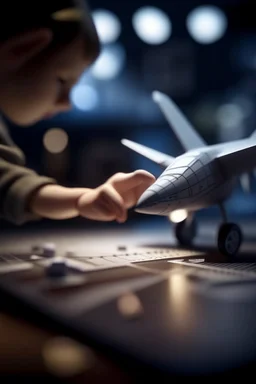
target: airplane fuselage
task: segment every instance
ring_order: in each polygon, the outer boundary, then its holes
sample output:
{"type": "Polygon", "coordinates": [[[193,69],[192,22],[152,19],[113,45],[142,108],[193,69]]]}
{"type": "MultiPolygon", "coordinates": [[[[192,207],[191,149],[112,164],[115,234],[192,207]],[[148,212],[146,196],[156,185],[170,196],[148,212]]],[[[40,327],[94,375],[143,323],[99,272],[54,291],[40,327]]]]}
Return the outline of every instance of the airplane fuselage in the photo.
{"type": "Polygon", "coordinates": [[[184,149],[184,153],[176,158],[127,140],[123,143],[127,146],[158,164],[162,167],[166,167],[164,171],[150,187],[140,197],[135,208],[136,211],[147,214],[166,215],[176,210],[184,209],[191,212],[224,202],[231,194],[238,177],[250,172],[256,168],[256,130],[248,138],[212,145],[208,145],[179,109],[177,105],[166,95],[157,91],[153,93],[153,98],[166,118],[172,130],[184,149]]]}
{"type": "MultiPolygon", "coordinates": [[[[182,155],[177,157],[173,161],[158,178],[153,185],[146,190],[139,200],[136,209],[137,212],[160,215],[167,215],[174,210],[185,209],[188,211],[194,211],[214,205],[222,202],[229,197],[232,192],[236,179],[224,173],[216,157],[220,151],[227,147],[228,144],[224,144],[218,144],[189,151],[182,155]]],[[[239,140],[236,144],[239,149],[239,140]]]]}

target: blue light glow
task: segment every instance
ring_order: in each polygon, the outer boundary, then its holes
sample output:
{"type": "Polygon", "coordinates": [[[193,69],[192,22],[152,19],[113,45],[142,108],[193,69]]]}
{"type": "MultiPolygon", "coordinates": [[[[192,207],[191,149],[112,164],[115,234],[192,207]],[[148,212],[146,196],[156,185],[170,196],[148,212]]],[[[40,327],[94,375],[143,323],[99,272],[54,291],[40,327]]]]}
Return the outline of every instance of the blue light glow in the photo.
{"type": "Polygon", "coordinates": [[[215,42],[222,38],[226,31],[227,27],[227,20],[226,16],[222,10],[215,6],[206,5],[208,6],[199,6],[189,13],[186,23],[188,31],[194,40],[199,43],[204,44],[210,44],[215,42]]]}
{"type": "Polygon", "coordinates": [[[170,38],[172,31],[172,25],[168,15],[161,10],[155,7],[147,6],[148,7],[143,7],[136,11],[133,16],[132,21],[133,27],[136,33],[141,40],[149,44],[153,44],[157,45],[166,42],[170,38]]]}
{"type": "Polygon", "coordinates": [[[126,57],[124,49],[121,44],[115,44],[113,45],[105,46],[102,51],[99,57],[96,61],[91,70],[91,74],[96,78],[102,80],[109,80],[114,78],[118,76],[124,67],[125,63],[125,59],[126,57]]]}
{"type": "Polygon", "coordinates": [[[100,40],[103,44],[106,44],[115,42],[118,38],[121,32],[121,24],[119,20],[115,14],[107,10],[102,9],[98,9],[93,12],[92,15],[95,26],[100,40]]]}
{"type": "Polygon", "coordinates": [[[92,110],[98,105],[99,99],[96,89],[91,86],[82,84],[75,85],[71,92],[71,101],[74,106],[80,110],[84,111],[88,111],[92,110]]]}

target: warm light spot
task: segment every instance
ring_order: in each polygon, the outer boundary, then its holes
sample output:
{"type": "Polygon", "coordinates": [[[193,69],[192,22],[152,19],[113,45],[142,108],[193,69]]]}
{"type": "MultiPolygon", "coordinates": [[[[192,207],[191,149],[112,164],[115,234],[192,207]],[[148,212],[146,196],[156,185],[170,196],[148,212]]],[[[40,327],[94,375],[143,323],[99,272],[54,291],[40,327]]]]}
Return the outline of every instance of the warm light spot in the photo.
{"type": "Polygon", "coordinates": [[[168,279],[168,290],[170,303],[170,307],[172,323],[176,325],[176,331],[191,338],[191,327],[193,327],[194,319],[193,304],[188,296],[188,289],[191,289],[191,283],[182,269],[180,271],[177,265],[170,275],[168,279]]]}
{"type": "Polygon", "coordinates": [[[68,144],[68,136],[66,132],[62,129],[58,128],[52,128],[46,132],[43,138],[43,143],[46,150],[52,153],[59,153],[63,152],[66,148],[68,144]]]}
{"type": "Polygon", "coordinates": [[[41,259],[41,257],[37,255],[31,255],[30,258],[31,261],[37,261],[41,259]]]}
{"type": "Polygon", "coordinates": [[[82,20],[82,13],[79,9],[72,7],[74,8],[68,8],[64,9],[54,12],[51,16],[54,20],[59,21],[78,21],[82,20]]]}
{"type": "Polygon", "coordinates": [[[118,298],[118,302],[117,303],[119,312],[125,317],[129,318],[133,318],[139,316],[143,313],[143,308],[141,303],[139,299],[135,294],[131,293],[127,293],[118,298]]]}
{"type": "Polygon", "coordinates": [[[170,221],[172,221],[174,223],[178,223],[184,221],[186,218],[187,220],[188,215],[187,211],[182,209],[180,210],[176,210],[170,213],[169,216],[170,221]]]}
{"type": "Polygon", "coordinates": [[[86,370],[90,369],[94,364],[94,357],[91,351],[87,348],[73,340],[66,337],[57,337],[47,341],[43,348],[42,353],[45,365],[48,370],[53,374],[59,377],[68,377],[80,374],[86,370]]]}

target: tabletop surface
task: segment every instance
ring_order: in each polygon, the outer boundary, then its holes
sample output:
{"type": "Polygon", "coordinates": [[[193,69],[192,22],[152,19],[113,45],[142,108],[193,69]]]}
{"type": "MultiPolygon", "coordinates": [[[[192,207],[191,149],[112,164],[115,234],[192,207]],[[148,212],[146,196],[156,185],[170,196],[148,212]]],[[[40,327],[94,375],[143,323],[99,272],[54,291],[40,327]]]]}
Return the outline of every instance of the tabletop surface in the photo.
{"type": "MultiPolygon", "coordinates": [[[[0,338],[0,377],[35,377],[46,378],[50,382],[67,381],[81,383],[89,379],[91,383],[105,381],[106,375],[111,375],[111,382],[134,382],[133,375],[100,352],[78,342],[54,328],[39,325],[27,318],[17,309],[13,308],[3,297],[1,301],[0,314],[1,333],[0,338]],[[52,361],[49,357],[58,348],[63,351],[62,356],[52,361]],[[67,354],[72,357],[71,362],[67,363],[67,354]]],[[[47,243],[55,243],[58,254],[63,255],[68,251],[86,255],[96,255],[100,253],[115,253],[121,250],[129,252],[135,249],[157,249],[175,247],[175,242],[171,226],[164,224],[163,225],[153,226],[142,225],[103,227],[90,229],[76,228],[39,228],[27,229],[19,228],[12,230],[3,230],[0,234],[1,252],[16,252],[28,251],[38,244],[47,243]]],[[[206,222],[200,228],[198,236],[195,242],[195,248],[204,251],[207,247],[215,254],[215,239],[218,223],[206,222]]],[[[244,222],[243,227],[246,238],[238,258],[254,261],[256,246],[256,224],[252,222],[244,222]]]]}

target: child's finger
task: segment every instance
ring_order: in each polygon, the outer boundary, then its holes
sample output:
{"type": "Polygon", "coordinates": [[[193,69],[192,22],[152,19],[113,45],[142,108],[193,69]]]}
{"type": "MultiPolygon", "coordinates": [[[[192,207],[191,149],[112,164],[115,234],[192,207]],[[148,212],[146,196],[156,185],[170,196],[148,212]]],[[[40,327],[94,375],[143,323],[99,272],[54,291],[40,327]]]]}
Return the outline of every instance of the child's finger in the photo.
{"type": "Polygon", "coordinates": [[[91,219],[95,220],[106,221],[111,221],[115,220],[116,216],[113,213],[110,207],[103,202],[102,201],[98,201],[89,211],[87,210],[84,211],[84,216],[91,219]]]}
{"type": "Polygon", "coordinates": [[[136,187],[132,189],[127,190],[122,196],[125,204],[125,207],[128,209],[134,206],[137,202],[140,197],[145,191],[149,186],[148,186],[144,184],[141,184],[136,187]]]}
{"type": "Polygon", "coordinates": [[[118,221],[122,222],[126,220],[127,216],[126,210],[124,206],[124,202],[122,198],[112,185],[106,184],[104,184],[104,185],[101,189],[99,196],[99,201],[101,201],[115,216],[117,220],[118,221]]]}
{"type": "Polygon", "coordinates": [[[145,189],[149,186],[155,181],[155,177],[150,173],[146,171],[142,170],[137,170],[135,171],[130,173],[124,174],[126,173],[118,173],[111,177],[108,181],[120,194],[122,194],[128,190],[133,189],[139,186],[139,185],[143,185],[145,189]]]}

